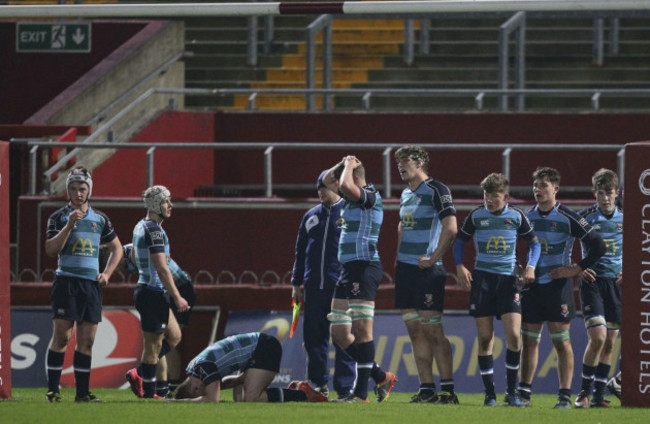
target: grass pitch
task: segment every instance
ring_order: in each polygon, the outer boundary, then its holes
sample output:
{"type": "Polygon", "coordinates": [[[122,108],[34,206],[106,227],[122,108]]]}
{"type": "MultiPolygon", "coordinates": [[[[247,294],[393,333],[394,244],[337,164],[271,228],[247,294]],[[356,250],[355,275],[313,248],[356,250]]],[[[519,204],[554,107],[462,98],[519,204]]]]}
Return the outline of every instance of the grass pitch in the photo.
{"type": "MultiPolygon", "coordinates": [[[[409,424],[424,423],[516,423],[520,424],[547,423],[647,423],[650,410],[640,408],[622,408],[618,399],[612,397],[612,407],[607,409],[565,410],[552,410],[557,397],[552,395],[534,395],[532,408],[513,408],[507,407],[483,408],[483,396],[478,394],[459,394],[461,405],[408,404],[411,393],[392,393],[387,401],[380,404],[290,403],[262,403],[248,404],[225,401],[219,404],[203,404],[136,399],[130,391],[114,389],[96,389],[92,392],[101,399],[103,403],[83,404],[74,403],[74,389],[62,389],[63,402],[51,405],[45,398],[46,388],[34,389],[14,389],[12,399],[0,402],[0,422],[10,424],[36,424],[40,423],[67,424],[114,424],[119,423],[158,424],[162,422],[178,422],[186,424],[223,422],[230,423],[311,423],[343,424],[380,423],[409,424]]],[[[229,392],[225,390],[223,399],[232,399],[229,392]]]]}

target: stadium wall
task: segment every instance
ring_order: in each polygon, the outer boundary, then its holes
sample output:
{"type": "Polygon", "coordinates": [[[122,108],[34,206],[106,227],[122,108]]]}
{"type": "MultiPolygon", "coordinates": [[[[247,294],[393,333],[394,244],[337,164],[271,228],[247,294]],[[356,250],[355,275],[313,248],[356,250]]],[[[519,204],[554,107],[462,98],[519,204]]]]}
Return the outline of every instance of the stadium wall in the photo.
{"type": "Polygon", "coordinates": [[[13,101],[0,103],[0,123],[21,123],[80,78],[145,26],[146,22],[95,21],[92,28],[92,50],[88,53],[16,53],[16,22],[0,22],[0,37],[3,41],[0,45],[0,89],[4,96],[13,101]]]}

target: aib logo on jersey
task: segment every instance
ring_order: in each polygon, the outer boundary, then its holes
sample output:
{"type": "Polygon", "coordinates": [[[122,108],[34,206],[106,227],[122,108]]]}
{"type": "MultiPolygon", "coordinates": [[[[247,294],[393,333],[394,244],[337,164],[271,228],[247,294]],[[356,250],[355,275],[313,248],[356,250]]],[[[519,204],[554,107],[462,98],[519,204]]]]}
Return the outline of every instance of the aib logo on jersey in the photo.
{"type": "Polygon", "coordinates": [[[488,241],[486,247],[486,253],[491,254],[502,254],[507,252],[508,248],[507,244],[503,236],[491,236],[488,241]]]}
{"type": "Polygon", "coordinates": [[[92,244],[91,240],[88,238],[83,239],[79,237],[75,242],[72,247],[72,253],[76,255],[83,256],[93,256],[95,251],[92,244]]]}
{"type": "MultiPolygon", "coordinates": [[[[124,374],[139,363],[142,350],[142,336],[139,318],[135,313],[128,310],[103,311],[103,321],[99,323],[92,354],[92,370],[90,383],[91,387],[118,388],[125,384],[124,374]]],[[[76,342],[75,332],[73,332],[65,357],[61,381],[63,387],[75,387],[74,377],[73,359],[76,342]]]]}

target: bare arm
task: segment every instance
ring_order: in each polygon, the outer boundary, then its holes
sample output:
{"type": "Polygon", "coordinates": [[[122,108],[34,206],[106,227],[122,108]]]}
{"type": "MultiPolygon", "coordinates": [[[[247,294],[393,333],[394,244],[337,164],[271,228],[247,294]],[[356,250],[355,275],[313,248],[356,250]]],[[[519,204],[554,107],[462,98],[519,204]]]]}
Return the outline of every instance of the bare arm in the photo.
{"type": "MultiPolygon", "coordinates": [[[[397,231],[397,253],[399,254],[399,249],[401,244],[402,238],[402,225],[401,220],[398,224],[397,231]]],[[[396,268],[397,264],[397,257],[398,255],[396,255],[395,263],[394,265],[396,268]]]]}
{"type": "Polygon", "coordinates": [[[165,253],[161,252],[151,254],[150,257],[165,288],[176,305],[179,312],[184,312],[188,310],[189,306],[187,302],[180,294],[174,283],[172,274],[167,266],[165,253]]]}
{"type": "Polygon", "coordinates": [[[353,173],[354,169],[361,165],[361,163],[356,157],[352,156],[347,156],[345,159],[345,165],[339,181],[340,189],[344,194],[347,198],[353,201],[358,201],[361,197],[361,191],[359,187],[355,184],[354,179],[353,173]]]}
{"type": "Polygon", "coordinates": [[[452,247],[458,232],[456,216],[454,215],[449,215],[441,220],[442,226],[441,233],[437,247],[432,253],[430,258],[425,257],[419,258],[419,268],[428,268],[434,266],[447,251],[452,247]]]}
{"type": "Polygon", "coordinates": [[[56,257],[60,253],[64,246],[77,221],[83,218],[83,212],[80,210],[75,210],[68,216],[68,221],[63,229],[55,236],[45,241],[45,252],[50,257],[56,257]]]}
{"type": "Polygon", "coordinates": [[[110,252],[105,269],[98,274],[97,279],[101,286],[106,286],[108,283],[110,278],[115,270],[119,265],[123,256],[123,251],[121,243],[118,237],[115,237],[111,242],[107,243],[110,252]]]}

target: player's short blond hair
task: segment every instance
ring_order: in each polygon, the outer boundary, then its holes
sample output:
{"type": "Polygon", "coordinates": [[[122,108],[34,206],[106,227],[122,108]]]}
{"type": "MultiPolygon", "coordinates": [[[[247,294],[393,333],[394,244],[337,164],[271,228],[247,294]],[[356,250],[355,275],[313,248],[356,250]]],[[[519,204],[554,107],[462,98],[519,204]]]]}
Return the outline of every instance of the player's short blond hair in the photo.
{"type": "Polygon", "coordinates": [[[509,181],[507,177],[503,174],[499,173],[491,173],[480,182],[480,187],[487,193],[509,193],[509,181]]]}

